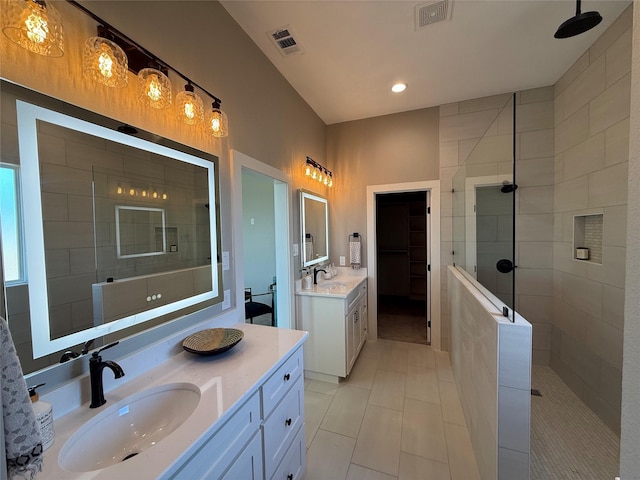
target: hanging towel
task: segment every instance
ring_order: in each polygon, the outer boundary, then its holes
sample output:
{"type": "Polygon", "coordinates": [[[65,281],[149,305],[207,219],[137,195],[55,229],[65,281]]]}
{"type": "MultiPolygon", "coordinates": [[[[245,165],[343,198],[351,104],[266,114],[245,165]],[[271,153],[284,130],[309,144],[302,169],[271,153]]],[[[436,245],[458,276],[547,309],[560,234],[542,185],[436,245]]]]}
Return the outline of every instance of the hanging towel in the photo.
{"type": "Polygon", "coordinates": [[[352,268],[356,269],[360,269],[361,259],[361,241],[350,241],[349,243],[350,259],[350,263],[352,268]]]}
{"type": "Polygon", "coordinates": [[[9,476],[12,480],[23,479],[32,480],[42,469],[43,452],[40,432],[37,426],[36,419],[15,347],[7,324],[4,318],[0,317],[0,379],[5,442],[5,451],[9,476]]]}

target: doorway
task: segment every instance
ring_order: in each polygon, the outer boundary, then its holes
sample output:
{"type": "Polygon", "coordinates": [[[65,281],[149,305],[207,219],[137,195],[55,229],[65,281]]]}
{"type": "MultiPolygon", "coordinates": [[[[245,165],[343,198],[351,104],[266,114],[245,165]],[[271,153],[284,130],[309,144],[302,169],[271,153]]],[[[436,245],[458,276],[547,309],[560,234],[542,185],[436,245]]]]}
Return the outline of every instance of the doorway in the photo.
{"type": "Polygon", "coordinates": [[[427,224],[427,261],[431,268],[427,273],[427,316],[430,323],[430,336],[431,346],[436,350],[441,350],[441,275],[440,252],[441,245],[440,226],[440,180],[427,180],[422,181],[391,184],[370,185],[366,187],[367,219],[367,237],[371,240],[366,243],[366,249],[368,284],[368,341],[374,341],[378,338],[377,259],[377,245],[375,233],[377,229],[376,212],[376,199],[378,195],[393,193],[427,191],[427,200],[430,211],[427,224]]]}
{"type": "Polygon", "coordinates": [[[378,320],[378,338],[415,343],[426,344],[430,343],[427,296],[428,265],[427,258],[428,247],[427,242],[428,207],[426,191],[415,191],[380,194],[376,196],[377,292],[378,320]]]}
{"type": "MultiPolygon", "coordinates": [[[[291,224],[290,179],[285,173],[232,149],[231,153],[234,208],[233,212],[234,235],[235,299],[239,322],[245,320],[245,287],[252,287],[252,293],[267,293],[267,296],[258,296],[253,300],[270,305],[272,300],[274,313],[273,326],[285,328],[294,328],[293,319],[293,268],[291,258],[291,224]],[[264,203],[269,205],[264,209],[259,207],[250,196],[244,194],[259,184],[268,198],[264,203]],[[261,274],[253,276],[255,271],[260,270],[261,274]],[[248,202],[246,212],[243,202],[248,202]]],[[[264,321],[271,325],[271,318],[268,314],[264,321]]]]}

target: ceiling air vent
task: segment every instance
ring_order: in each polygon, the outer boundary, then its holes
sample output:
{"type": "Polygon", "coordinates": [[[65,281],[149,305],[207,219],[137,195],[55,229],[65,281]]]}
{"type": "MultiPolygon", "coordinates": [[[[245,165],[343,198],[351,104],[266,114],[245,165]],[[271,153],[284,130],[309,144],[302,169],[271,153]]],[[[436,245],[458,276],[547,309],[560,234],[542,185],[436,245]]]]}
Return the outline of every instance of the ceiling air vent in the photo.
{"type": "Polygon", "coordinates": [[[450,9],[449,0],[442,0],[442,1],[418,4],[415,8],[415,16],[416,30],[429,25],[448,19],[450,9]]]}
{"type": "Polygon", "coordinates": [[[295,38],[290,26],[287,25],[279,28],[273,31],[267,32],[267,35],[276,47],[279,52],[284,56],[303,52],[302,47],[295,38]]]}

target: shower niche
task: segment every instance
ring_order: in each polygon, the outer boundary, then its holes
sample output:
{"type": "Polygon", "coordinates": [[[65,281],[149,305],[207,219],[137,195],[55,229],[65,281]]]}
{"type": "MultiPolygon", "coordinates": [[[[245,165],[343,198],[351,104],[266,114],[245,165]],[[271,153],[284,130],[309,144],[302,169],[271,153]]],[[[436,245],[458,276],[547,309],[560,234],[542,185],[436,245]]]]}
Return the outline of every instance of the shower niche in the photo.
{"type": "Polygon", "coordinates": [[[589,214],[585,215],[574,215],[573,259],[579,261],[587,262],[595,264],[602,264],[602,249],[603,227],[603,214],[589,214]]]}

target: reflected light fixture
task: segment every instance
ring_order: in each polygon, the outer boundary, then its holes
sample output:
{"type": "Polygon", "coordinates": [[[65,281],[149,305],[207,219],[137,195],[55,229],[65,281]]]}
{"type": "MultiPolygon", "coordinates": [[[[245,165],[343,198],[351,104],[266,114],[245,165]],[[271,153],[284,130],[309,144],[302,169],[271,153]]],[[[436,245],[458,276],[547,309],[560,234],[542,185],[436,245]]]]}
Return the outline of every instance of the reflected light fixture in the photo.
{"type": "Polygon", "coordinates": [[[304,175],[321,183],[328,187],[333,187],[333,176],[332,172],[320,164],[309,157],[306,157],[306,161],[304,169],[304,175]]]}
{"type": "Polygon", "coordinates": [[[228,123],[227,114],[220,110],[221,100],[215,97],[212,105],[212,109],[207,116],[207,127],[212,135],[217,138],[228,137],[228,123]]]}
{"type": "Polygon", "coordinates": [[[85,77],[107,86],[121,88],[126,87],[128,83],[128,59],[122,48],[115,43],[105,38],[99,37],[91,37],[85,41],[83,57],[83,72],[85,77]]]}
{"type": "Polygon", "coordinates": [[[395,83],[391,88],[392,92],[396,93],[400,93],[406,90],[407,86],[407,84],[405,83],[395,83]]]}
{"type": "Polygon", "coordinates": [[[64,53],[63,32],[62,19],[58,11],[48,2],[44,0],[15,0],[8,3],[7,13],[4,19],[2,29],[5,36],[18,45],[32,52],[49,57],[61,57],[64,53]]]}
{"type": "Polygon", "coordinates": [[[144,104],[153,108],[160,109],[165,109],[170,107],[172,102],[172,91],[170,79],[164,73],[157,69],[153,68],[143,68],[138,73],[138,99],[144,104]]]}
{"type": "Polygon", "coordinates": [[[194,89],[193,84],[189,83],[185,86],[185,90],[177,94],[176,99],[176,108],[178,118],[188,125],[196,125],[202,123],[204,120],[204,108],[202,99],[198,95],[194,93],[194,89]]]}

